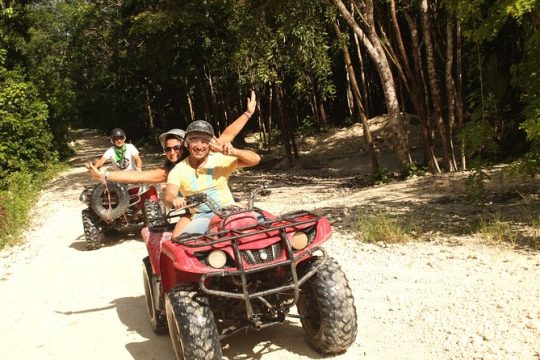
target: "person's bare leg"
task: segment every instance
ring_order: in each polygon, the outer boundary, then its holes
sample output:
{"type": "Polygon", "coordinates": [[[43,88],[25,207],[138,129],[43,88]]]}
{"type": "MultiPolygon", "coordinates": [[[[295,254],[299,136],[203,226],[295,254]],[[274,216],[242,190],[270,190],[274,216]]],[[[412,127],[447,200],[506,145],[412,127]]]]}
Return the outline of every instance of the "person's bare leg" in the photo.
{"type": "Polygon", "coordinates": [[[172,237],[174,238],[180,235],[184,229],[188,226],[191,221],[191,217],[189,216],[183,216],[181,217],[180,217],[174,228],[172,237]]]}

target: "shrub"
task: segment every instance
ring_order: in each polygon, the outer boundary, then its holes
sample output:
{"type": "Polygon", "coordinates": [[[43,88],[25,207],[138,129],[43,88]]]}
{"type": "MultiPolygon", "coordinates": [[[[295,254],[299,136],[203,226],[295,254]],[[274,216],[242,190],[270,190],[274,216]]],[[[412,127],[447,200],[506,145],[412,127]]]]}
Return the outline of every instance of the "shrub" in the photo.
{"type": "Polygon", "coordinates": [[[12,173],[0,182],[1,187],[0,194],[0,249],[7,245],[11,245],[19,242],[19,236],[22,230],[24,230],[28,222],[30,210],[34,205],[40,190],[46,182],[55,174],[62,169],[62,165],[57,165],[38,174],[23,172],[12,173]]]}
{"type": "Polygon", "coordinates": [[[22,72],[18,70],[8,70],[3,65],[5,61],[5,52],[0,48],[0,137],[2,141],[0,145],[0,180],[15,172],[37,172],[45,170],[49,165],[57,160],[57,155],[53,148],[53,137],[49,129],[47,122],[48,113],[46,104],[39,99],[38,92],[33,84],[25,81],[22,72]]]}
{"type": "Polygon", "coordinates": [[[472,171],[467,178],[465,183],[466,191],[466,197],[468,201],[478,204],[482,204],[486,200],[487,194],[487,190],[485,184],[486,181],[490,179],[490,177],[486,171],[481,168],[477,168],[472,171]]]}

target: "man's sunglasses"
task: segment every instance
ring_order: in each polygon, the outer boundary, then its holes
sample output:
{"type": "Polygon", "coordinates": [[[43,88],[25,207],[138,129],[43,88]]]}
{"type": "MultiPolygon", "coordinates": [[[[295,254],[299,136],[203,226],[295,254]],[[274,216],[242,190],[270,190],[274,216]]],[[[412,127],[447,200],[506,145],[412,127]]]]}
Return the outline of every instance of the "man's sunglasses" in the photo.
{"type": "Polygon", "coordinates": [[[113,136],[113,141],[120,140],[124,140],[124,137],[120,137],[116,136],[114,138],[113,136]]]}
{"type": "Polygon", "coordinates": [[[168,147],[164,147],[163,149],[165,154],[166,153],[173,151],[171,150],[178,151],[182,149],[182,145],[174,145],[176,146],[168,147]]]}

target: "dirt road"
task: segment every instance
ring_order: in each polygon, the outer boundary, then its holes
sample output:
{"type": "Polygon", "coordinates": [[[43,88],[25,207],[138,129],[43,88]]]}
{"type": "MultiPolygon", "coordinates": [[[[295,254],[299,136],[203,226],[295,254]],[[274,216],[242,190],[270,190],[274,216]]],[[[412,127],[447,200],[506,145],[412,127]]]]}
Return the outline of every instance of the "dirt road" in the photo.
{"type": "MultiPolygon", "coordinates": [[[[536,252],[519,251],[483,245],[474,239],[458,238],[400,245],[382,246],[358,243],[350,234],[350,228],[344,226],[337,229],[327,248],[344,268],[354,293],[358,316],[359,330],[356,342],[346,353],[334,359],[540,359],[540,255],[536,252]]],[[[95,159],[108,144],[95,134],[80,142],[80,156],[74,163],[77,167],[63,173],[40,195],[24,245],[0,252],[0,359],[172,359],[174,355],[168,336],[156,336],[150,328],[145,307],[141,263],[146,251],[137,229],[123,232],[106,246],[96,251],[86,251],[80,213],[84,206],[77,200],[81,190],[89,181],[82,165],[86,159],[95,159]]],[[[343,207],[345,203],[357,205],[383,199],[390,203],[395,199],[410,196],[410,183],[360,190],[338,191],[331,182],[322,181],[278,189],[258,203],[260,207],[279,213],[300,208],[343,207]]],[[[321,359],[307,344],[302,329],[295,320],[281,326],[234,336],[223,343],[225,359],[321,359]]],[[[260,179],[261,173],[249,179],[260,179]]]]}

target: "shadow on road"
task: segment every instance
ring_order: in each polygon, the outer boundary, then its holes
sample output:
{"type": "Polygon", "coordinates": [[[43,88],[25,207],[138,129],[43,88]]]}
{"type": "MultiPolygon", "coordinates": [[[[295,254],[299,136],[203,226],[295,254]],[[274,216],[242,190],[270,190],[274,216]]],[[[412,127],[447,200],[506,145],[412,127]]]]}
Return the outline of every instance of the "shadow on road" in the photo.
{"type": "Polygon", "coordinates": [[[134,331],[147,340],[140,342],[132,342],[126,344],[126,348],[130,353],[134,359],[146,360],[149,359],[174,359],[175,357],[173,349],[168,336],[155,334],[151,328],[147,311],[145,297],[143,296],[127,297],[117,299],[111,302],[116,306],[119,319],[127,327],[127,331],[134,331]]]}
{"type": "MultiPolygon", "coordinates": [[[[296,354],[300,356],[306,356],[313,359],[321,359],[322,357],[311,349],[307,343],[305,333],[299,325],[289,322],[267,328],[260,331],[251,331],[236,334],[222,341],[223,355],[224,359],[233,360],[261,359],[271,353],[286,350],[286,354],[296,354]]],[[[153,332],[149,320],[144,296],[118,298],[110,303],[116,308],[120,321],[127,327],[127,331],[134,331],[147,340],[142,342],[132,342],[127,344],[126,348],[135,359],[175,359],[174,352],[168,335],[158,335],[153,332]]]]}
{"type": "Polygon", "coordinates": [[[231,360],[263,359],[265,355],[282,350],[284,356],[295,354],[299,356],[305,356],[314,359],[322,359],[320,355],[311,349],[307,342],[306,336],[302,327],[294,323],[286,321],[284,324],[277,325],[257,331],[251,330],[244,333],[239,333],[222,341],[223,355],[226,359],[231,360]]]}
{"type": "MultiPolygon", "coordinates": [[[[134,226],[127,229],[120,229],[117,233],[113,233],[107,234],[103,236],[103,247],[109,247],[113,246],[120,245],[125,242],[130,241],[136,241],[141,242],[143,241],[140,235],[140,231],[142,227],[138,226],[134,226]]],[[[80,251],[89,251],[86,247],[85,237],[83,233],[75,239],[73,243],[70,244],[70,248],[80,251]]],[[[82,229],[82,223],[81,226],[82,229]]]]}

